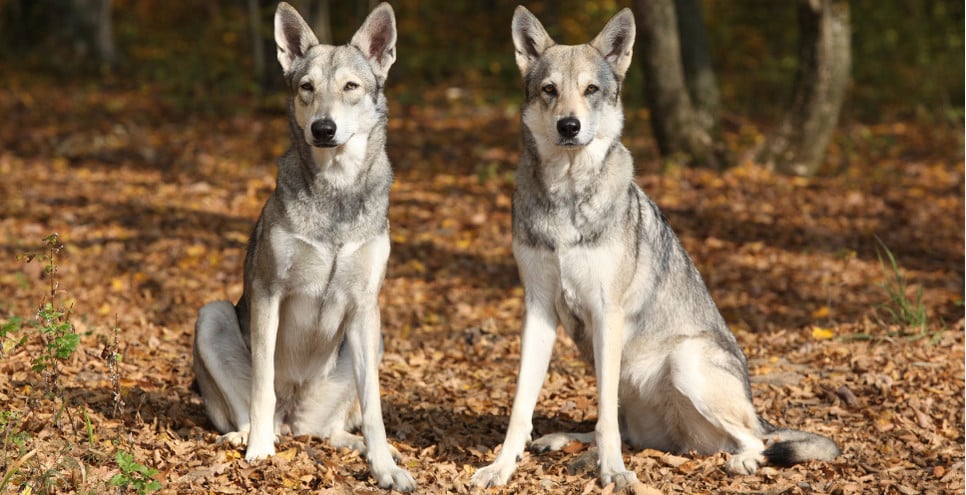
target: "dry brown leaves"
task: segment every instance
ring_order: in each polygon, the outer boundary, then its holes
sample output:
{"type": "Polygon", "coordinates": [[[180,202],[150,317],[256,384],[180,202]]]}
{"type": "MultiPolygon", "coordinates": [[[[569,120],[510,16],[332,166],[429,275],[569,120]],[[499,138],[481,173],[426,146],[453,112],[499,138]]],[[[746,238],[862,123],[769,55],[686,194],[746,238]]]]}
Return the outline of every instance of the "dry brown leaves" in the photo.
{"type": "MultiPolygon", "coordinates": [[[[251,466],[238,450],[219,444],[191,387],[191,328],[198,308],[208,300],[239,297],[245,240],[274,179],[274,161],[287,144],[287,127],[280,114],[197,121],[173,116],[133,93],[89,91],[54,99],[37,92],[0,93],[0,108],[10,124],[0,132],[1,311],[6,315],[32,315],[47,285],[38,264],[17,262],[17,254],[38,250],[42,236],[58,231],[64,244],[57,273],[63,305],[71,307],[82,347],[61,369],[61,394],[45,400],[29,364],[41,345],[34,338],[0,358],[0,409],[19,413],[19,420],[4,427],[1,473],[24,461],[5,489],[30,485],[38,493],[46,479],[56,492],[101,493],[118,468],[113,455],[120,448],[154,469],[165,493],[377,493],[359,454],[335,449],[316,439],[283,437],[272,460],[251,466]],[[115,417],[110,371],[101,351],[111,343],[116,318],[119,333],[119,382],[125,406],[115,417]],[[16,432],[27,433],[24,450],[10,440],[16,432]],[[59,108],[40,110],[38,101],[56,101],[59,108]]],[[[833,436],[845,452],[836,462],[763,470],[755,476],[727,476],[721,468],[726,457],[625,451],[625,461],[644,483],[636,493],[950,493],[963,491],[964,399],[963,294],[963,163],[954,138],[920,128],[852,125],[844,129],[832,156],[845,167],[834,177],[808,180],[780,177],[745,163],[725,173],[682,169],[659,175],[645,122],[630,114],[626,140],[642,165],[641,184],[663,209],[691,253],[750,360],[756,406],[769,421],[833,436]],[[930,323],[921,336],[881,321],[885,275],[876,257],[876,234],[892,250],[913,287],[921,287],[930,323]],[[900,150],[865,147],[855,136],[889,136],[900,150]]],[[[387,430],[424,493],[467,493],[472,472],[492,459],[506,427],[518,362],[522,294],[510,248],[510,177],[519,152],[516,110],[455,101],[392,108],[389,151],[398,175],[391,193],[392,255],[382,297],[386,353],[380,372],[387,430]]],[[[565,338],[561,338],[535,416],[535,432],[593,429],[596,401],[594,380],[565,338]]],[[[563,452],[525,456],[509,485],[487,493],[612,493],[597,484],[592,450],[574,444],[563,452]]]]}

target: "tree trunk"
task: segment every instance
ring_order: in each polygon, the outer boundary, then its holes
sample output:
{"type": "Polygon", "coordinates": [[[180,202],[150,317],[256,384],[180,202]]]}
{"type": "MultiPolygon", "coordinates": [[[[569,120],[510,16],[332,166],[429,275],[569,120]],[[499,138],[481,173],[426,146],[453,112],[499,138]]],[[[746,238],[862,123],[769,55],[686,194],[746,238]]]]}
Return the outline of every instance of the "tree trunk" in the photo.
{"type": "Polygon", "coordinates": [[[97,28],[96,36],[98,52],[99,57],[102,63],[110,67],[116,66],[117,60],[117,52],[114,39],[112,16],[112,0],[101,0],[98,5],[97,28]]]}
{"type": "Polygon", "coordinates": [[[113,33],[112,10],[112,0],[73,0],[59,5],[61,9],[53,9],[54,4],[48,5],[38,3],[41,10],[52,9],[54,18],[58,21],[58,29],[62,30],[66,38],[73,46],[76,57],[72,62],[83,64],[93,58],[104,67],[113,68],[117,61],[117,52],[113,33]]]}
{"type": "Polygon", "coordinates": [[[715,154],[711,128],[705,127],[692,102],[685,80],[677,16],[673,0],[637,0],[635,4],[638,13],[641,41],[643,66],[652,125],[660,152],[667,159],[682,161],[689,165],[700,165],[718,168],[723,164],[715,154]]]}
{"type": "Polygon", "coordinates": [[[773,168],[781,173],[811,176],[818,172],[835,129],[849,79],[851,59],[849,5],[847,0],[799,0],[799,24],[800,34],[799,61],[791,101],[783,119],[766,139],[757,157],[758,162],[773,168]]]}
{"type": "Polygon", "coordinates": [[[247,6],[249,21],[249,27],[253,45],[252,46],[253,68],[255,80],[258,81],[261,87],[265,88],[265,82],[267,78],[267,62],[266,53],[262,31],[261,8],[258,0],[247,0],[247,6]]]}
{"type": "Polygon", "coordinates": [[[318,0],[315,11],[313,15],[313,28],[320,42],[324,44],[332,44],[333,40],[330,11],[330,0],[318,0]]]}
{"type": "Polygon", "coordinates": [[[330,0],[299,0],[295,5],[297,9],[310,26],[321,44],[332,44],[332,34],[330,16],[330,0]]]}
{"type": "Polygon", "coordinates": [[[710,54],[709,43],[700,0],[675,0],[678,27],[684,76],[689,95],[701,126],[711,131],[712,135],[716,135],[719,119],[719,93],[710,54]]]}

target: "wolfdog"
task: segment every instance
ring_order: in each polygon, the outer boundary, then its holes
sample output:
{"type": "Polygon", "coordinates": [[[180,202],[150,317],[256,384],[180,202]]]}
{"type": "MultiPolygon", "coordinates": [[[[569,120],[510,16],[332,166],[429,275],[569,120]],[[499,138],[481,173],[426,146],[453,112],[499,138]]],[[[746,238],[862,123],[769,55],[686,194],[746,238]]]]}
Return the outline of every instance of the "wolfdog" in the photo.
{"type": "Polygon", "coordinates": [[[620,88],[631,60],[636,25],[628,8],[615,15],[591,43],[574,46],[557,45],[530,11],[518,6],[512,21],[512,37],[526,92],[522,113],[523,144],[512,207],[513,250],[525,291],[520,370],[506,438],[493,463],[474,474],[472,482],[486,487],[506,483],[532,431],[532,415],[547,371],[558,323],[562,324],[584,356],[595,368],[599,399],[598,419],[593,433],[551,433],[531,443],[532,450],[557,450],[573,440],[596,443],[601,483],[624,487],[637,482],[636,474],[625,468],[621,452],[622,439],[634,447],[706,454],[722,451],[732,453],[725,468],[732,473],[750,474],[766,463],[785,465],[809,459],[833,460],[840,452],[831,438],[774,426],[758,416],[753,407],[746,360],[689,257],[658,208],[633,181],[632,157],[619,140],[623,123],[620,88]]]}
{"type": "Polygon", "coordinates": [[[209,418],[230,445],[248,444],[245,458],[251,462],[274,455],[276,437],[283,432],[325,438],[334,446],[355,448],[366,456],[378,486],[409,492],[416,486],[412,476],[394,462],[399,453],[388,445],[381,409],[378,375],[382,346],[378,294],[384,278],[390,246],[388,231],[388,192],[393,178],[386,152],[387,103],[382,91],[390,67],[395,60],[396,26],[393,9],[386,3],[376,6],[346,46],[323,46],[296,10],[284,2],[277,7],[273,26],[278,58],[292,95],[289,105],[292,145],[278,162],[277,186],[265,204],[250,238],[244,266],[244,292],[234,308],[227,300],[209,303],[200,310],[196,324],[193,365],[209,418]],[[349,432],[361,425],[362,438],[349,432]]]}

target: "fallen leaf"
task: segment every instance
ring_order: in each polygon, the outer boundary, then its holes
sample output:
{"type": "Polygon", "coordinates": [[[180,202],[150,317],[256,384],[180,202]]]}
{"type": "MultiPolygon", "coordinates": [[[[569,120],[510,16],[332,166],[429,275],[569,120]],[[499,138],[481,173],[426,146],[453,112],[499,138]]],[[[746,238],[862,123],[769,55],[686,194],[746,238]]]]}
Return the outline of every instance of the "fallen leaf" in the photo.
{"type": "Polygon", "coordinates": [[[812,326],[811,336],[815,339],[824,340],[833,338],[835,334],[833,329],[829,328],[824,328],[816,326],[812,326]]]}

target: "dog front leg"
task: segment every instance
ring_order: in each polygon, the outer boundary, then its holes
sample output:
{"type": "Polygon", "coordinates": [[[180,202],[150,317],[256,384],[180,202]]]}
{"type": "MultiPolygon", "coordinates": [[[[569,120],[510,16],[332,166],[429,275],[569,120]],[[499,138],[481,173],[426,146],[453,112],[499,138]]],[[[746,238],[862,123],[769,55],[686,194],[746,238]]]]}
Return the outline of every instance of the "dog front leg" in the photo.
{"type": "Polygon", "coordinates": [[[600,318],[596,318],[593,339],[595,367],[599,398],[598,419],[595,430],[595,437],[599,453],[599,465],[602,485],[607,485],[613,481],[619,490],[638,482],[635,472],[625,469],[621,451],[621,441],[618,420],[619,391],[624,325],[624,313],[621,307],[613,307],[604,309],[600,318]]]}
{"type": "Polygon", "coordinates": [[[354,376],[360,402],[362,417],[362,432],[367,447],[366,451],[372,474],[381,488],[392,489],[402,492],[410,492],[416,488],[416,484],[410,473],[396,465],[389,448],[383,420],[378,375],[381,325],[378,306],[374,295],[372,302],[356,310],[346,330],[346,338],[352,358],[354,376]]]}
{"type": "Polygon", "coordinates": [[[252,388],[250,408],[250,427],[246,457],[249,462],[266,458],[275,454],[274,444],[275,440],[274,423],[276,400],[274,385],[275,373],[274,359],[279,320],[280,296],[262,288],[255,287],[251,299],[251,330],[252,388]]]}
{"type": "Polygon", "coordinates": [[[492,464],[481,469],[475,473],[471,480],[475,485],[486,487],[504,485],[512,474],[530,436],[532,429],[532,417],[539,394],[545,379],[555,340],[557,320],[548,303],[532,302],[528,300],[522,334],[521,349],[521,360],[516,391],[512,407],[507,433],[501,450],[492,464]]]}

